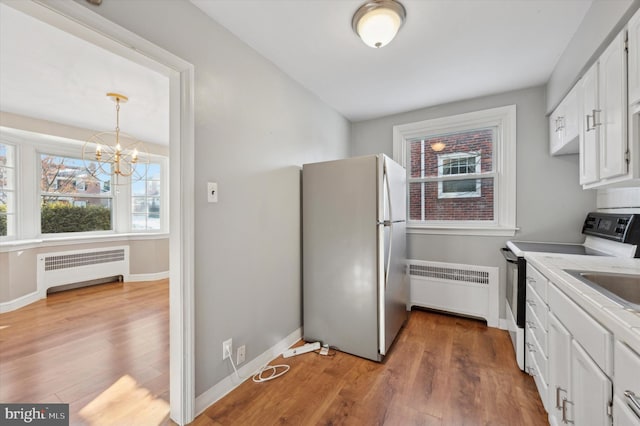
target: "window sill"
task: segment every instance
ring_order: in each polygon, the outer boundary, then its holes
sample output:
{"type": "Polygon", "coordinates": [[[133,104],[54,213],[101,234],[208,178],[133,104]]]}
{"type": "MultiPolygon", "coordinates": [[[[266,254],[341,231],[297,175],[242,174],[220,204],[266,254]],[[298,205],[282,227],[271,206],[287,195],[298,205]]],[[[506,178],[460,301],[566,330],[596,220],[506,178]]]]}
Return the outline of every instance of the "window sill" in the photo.
{"type": "Polygon", "coordinates": [[[405,231],[409,234],[443,235],[485,236],[493,236],[510,237],[514,236],[518,228],[514,227],[498,226],[485,227],[477,226],[440,226],[408,225],[405,231]]]}
{"type": "Polygon", "coordinates": [[[46,237],[37,239],[19,240],[9,240],[0,242],[0,252],[9,252],[29,249],[43,247],[58,246],[80,244],[121,241],[130,241],[143,240],[162,239],[169,238],[169,233],[127,233],[125,234],[117,234],[80,236],[46,237]]]}

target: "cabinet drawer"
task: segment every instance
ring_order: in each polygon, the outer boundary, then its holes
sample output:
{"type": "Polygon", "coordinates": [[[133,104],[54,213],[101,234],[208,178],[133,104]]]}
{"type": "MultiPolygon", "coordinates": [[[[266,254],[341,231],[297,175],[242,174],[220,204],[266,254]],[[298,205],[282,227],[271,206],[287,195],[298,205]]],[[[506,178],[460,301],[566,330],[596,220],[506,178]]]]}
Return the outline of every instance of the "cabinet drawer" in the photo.
{"type": "MultiPolygon", "coordinates": [[[[537,315],[533,312],[529,306],[527,306],[526,313],[527,322],[525,326],[526,329],[532,332],[544,353],[547,354],[547,347],[548,331],[542,324],[537,317],[537,315]]],[[[547,317],[547,315],[544,316],[547,317]]]]}
{"type": "Polygon", "coordinates": [[[547,320],[547,313],[548,309],[546,304],[535,290],[531,284],[527,284],[526,299],[525,303],[527,308],[534,312],[537,318],[544,329],[548,331],[547,320]]]}
{"type": "Polygon", "coordinates": [[[615,371],[614,388],[615,392],[626,404],[628,399],[624,396],[625,391],[632,391],[640,400],[640,355],[623,343],[616,341],[615,346],[615,371]]]}
{"type": "Polygon", "coordinates": [[[534,358],[540,374],[546,383],[548,383],[548,359],[546,353],[541,346],[536,337],[533,333],[533,330],[527,327],[525,337],[525,348],[530,354],[530,358],[534,358]]]}
{"type": "Polygon", "coordinates": [[[527,351],[525,356],[527,365],[526,370],[533,378],[546,411],[549,412],[548,391],[548,385],[545,378],[541,375],[539,366],[538,365],[536,359],[533,355],[534,354],[527,351]]]}
{"type": "Polygon", "coordinates": [[[550,284],[548,288],[548,296],[549,308],[554,314],[586,351],[599,367],[611,378],[613,374],[613,335],[605,328],[588,314],[554,285],[550,284]]]}
{"type": "Polygon", "coordinates": [[[531,264],[527,263],[526,274],[526,278],[527,284],[531,286],[535,290],[545,303],[547,302],[547,294],[548,280],[534,267],[531,264]]]}

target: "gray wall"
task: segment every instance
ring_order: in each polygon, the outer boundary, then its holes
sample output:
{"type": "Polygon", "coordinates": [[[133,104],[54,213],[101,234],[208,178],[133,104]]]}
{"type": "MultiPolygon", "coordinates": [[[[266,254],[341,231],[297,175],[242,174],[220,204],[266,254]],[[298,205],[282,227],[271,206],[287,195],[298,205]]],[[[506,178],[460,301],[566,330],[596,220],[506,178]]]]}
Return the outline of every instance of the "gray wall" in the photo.
{"type": "Polygon", "coordinates": [[[0,303],[9,302],[37,291],[37,254],[77,250],[83,250],[116,246],[129,245],[130,267],[129,274],[154,274],[169,271],[169,237],[137,240],[133,237],[121,240],[108,242],[82,243],[53,243],[39,247],[15,250],[6,250],[0,251],[0,303]]]}
{"type": "Polygon", "coordinates": [[[595,0],[583,20],[583,21],[560,58],[547,83],[547,97],[546,112],[551,113],[571,88],[588,69],[610,42],[619,32],[631,16],[640,6],[640,0],[595,0]]]}
{"type": "Polygon", "coordinates": [[[373,120],[352,124],[352,152],[354,156],[382,152],[392,155],[392,127],[396,125],[513,104],[517,105],[517,224],[520,229],[513,238],[493,237],[409,234],[407,241],[409,257],[413,259],[439,261],[501,267],[501,272],[501,317],[504,317],[504,307],[502,302],[504,291],[504,259],[498,250],[510,239],[576,242],[581,240],[580,224],[587,212],[595,208],[595,191],[583,191],[579,184],[578,155],[554,157],[549,156],[548,124],[545,115],[545,87],[532,88],[427,108],[373,120]]]}
{"type": "Polygon", "coordinates": [[[208,17],[187,1],[161,0],[153,1],[136,0],[132,1],[106,1],[98,8],[79,2],[111,20],[195,65],[195,200],[196,396],[205,391],[232,372],[229,362],[221,359],[222,340],[233,338],[234,347],[247,344],[247,361],[254,358],[301,326],[300,217],[300,167],[303,163],[346,157],[349,152],[350,123],[208,17]],[[207,204],[205,196],[206,181],[214,181],[219,183],[219,204],[207,204]]]}

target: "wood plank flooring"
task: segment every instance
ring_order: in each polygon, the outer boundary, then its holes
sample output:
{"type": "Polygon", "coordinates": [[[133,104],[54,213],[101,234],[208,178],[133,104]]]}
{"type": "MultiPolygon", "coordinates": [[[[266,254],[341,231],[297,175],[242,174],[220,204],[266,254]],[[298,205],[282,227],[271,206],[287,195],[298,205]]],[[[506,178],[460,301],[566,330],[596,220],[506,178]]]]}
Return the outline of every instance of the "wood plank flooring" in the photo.
{"type": "Polygon", "coordinates": [[[248,380],[196,418],[192,425],[270,425],[274,424],[311,425],[485,425],[533,426],[549,424],[532,378],[520,371],[516,364],[508,334],[504,331],[488,328],[482,322],[423,311],[413,311],[384,363],[380,364],[339,352],[330,358],[310,353],[287,359],[278,358],[272,364],[288,364],[292,367],[286,375],[272,381],[258,384],[248,380]]]}
{"type": "MultiPolygon", "coordinates": [[[[380,364],[338,352],[332,357],[323,357],[312,353],[273,362],[290,364],[291,370],[282,377],[273,381],[257,384],[249,380],[201,414],[192,424],[218,426],[287,424],[300,425],[546,425],[546,417],[532,379],[517,369],[508,334],[504,331],[487,328],[482,322],[423,311],[413,311],[385,362],[380,364]]],[[[0,314],[0,402],[69,402],[72,425],[168,425],[169,378],[168,365],[168,281],[159,282],[108,284],[53,294],[46,299],[10,313],[0,314]]]]}
{"type": "Polygon", "coordinates": [[[12,312],[0,314],[0,401],[37,403],[62,402],[70,404],[70,425],[156,425],[168,423],[169,404],[169,301],[168,280],[145,282],[104,284],[51,294],[47,298],[12,312]]]}

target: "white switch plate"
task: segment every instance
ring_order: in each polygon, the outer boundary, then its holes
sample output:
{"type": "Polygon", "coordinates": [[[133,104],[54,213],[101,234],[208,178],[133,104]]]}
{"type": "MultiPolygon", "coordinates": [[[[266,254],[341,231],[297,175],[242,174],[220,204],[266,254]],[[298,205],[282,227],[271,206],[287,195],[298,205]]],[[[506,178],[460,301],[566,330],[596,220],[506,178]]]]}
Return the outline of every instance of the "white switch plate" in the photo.
{"type": "Polygon", "coordinates": [[[218,184],[215,182],[208,182],[207,185],[208,202],[211,203],[217,203],[218,201],[218,184]]]}

